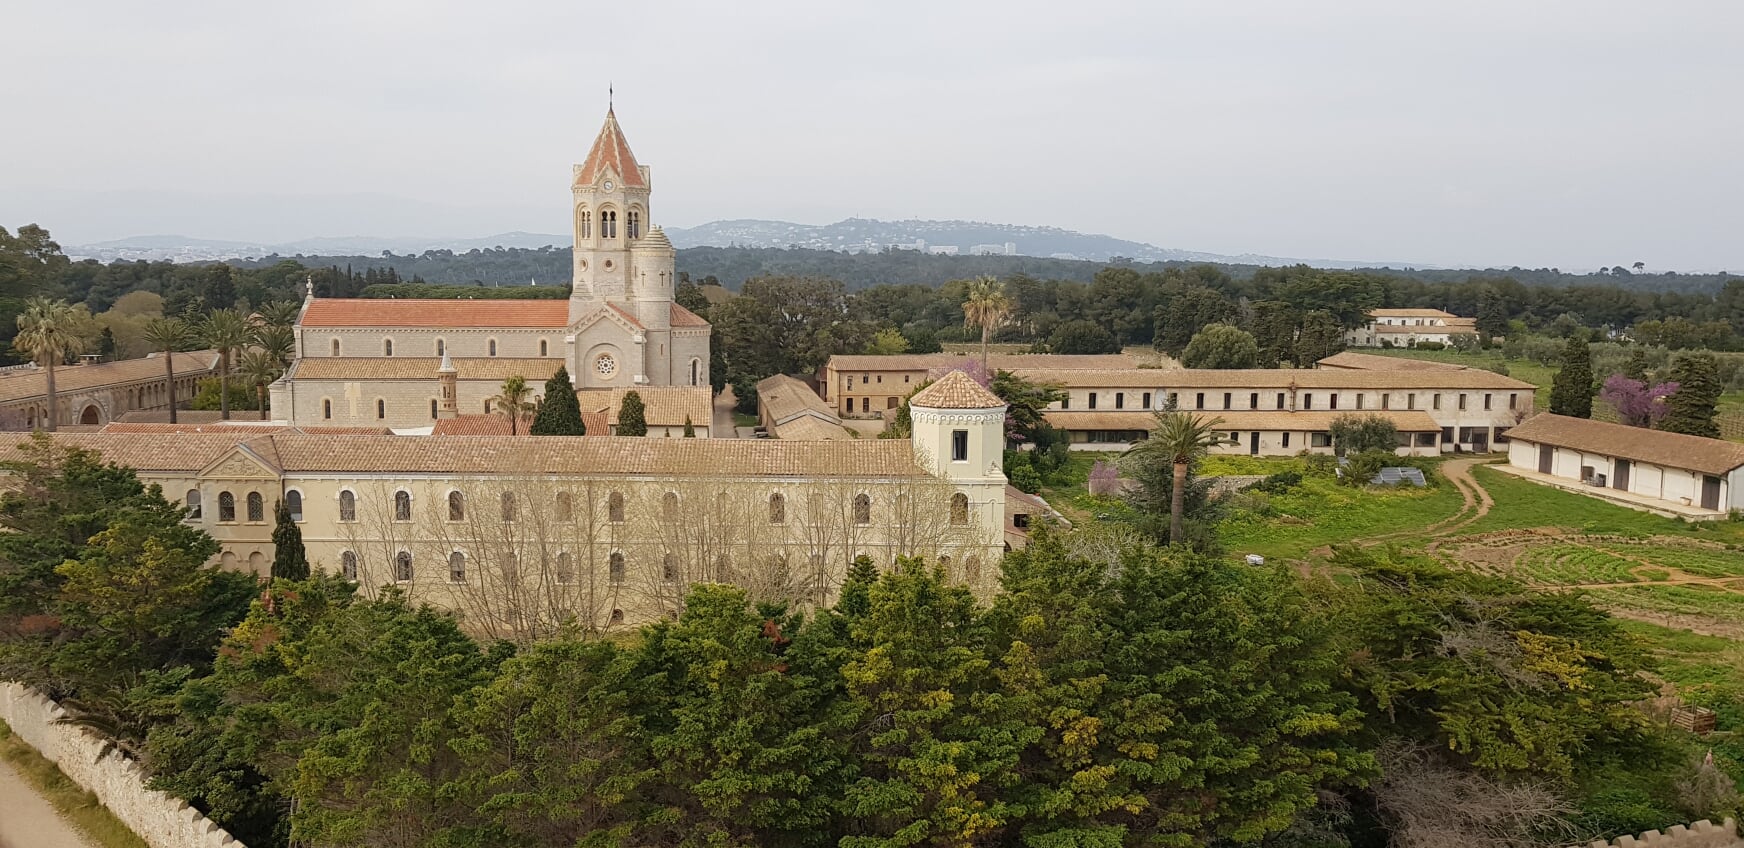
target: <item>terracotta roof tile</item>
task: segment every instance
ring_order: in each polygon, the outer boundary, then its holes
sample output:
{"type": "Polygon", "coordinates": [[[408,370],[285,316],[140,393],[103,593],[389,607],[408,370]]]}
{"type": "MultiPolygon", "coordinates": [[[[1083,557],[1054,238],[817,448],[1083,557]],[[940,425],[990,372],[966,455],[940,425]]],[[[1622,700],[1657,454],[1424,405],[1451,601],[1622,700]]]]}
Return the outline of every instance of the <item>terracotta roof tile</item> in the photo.
{"type": "MultiPolygon", "coordinates": [[[[307,357],[298,361],[291,376],[294,381],[323,380],[435,380],[442,360],[434,357],[307,357]]],[[[512,376],[521,376],[530,383],[547,381],[564,362],[562,358],[463,357],[450,359],[456,369],[457,380],[474,380],[500,382],[512,376]]]]}
{"type": "Polygon", "coordinates": [[[672,303],[670,313],[670,325],[675,328],[705,328],[710,326],[709,322],[680,305],[672,303]]]}
{"type": "MultiPolygon", "coordinates": [[[[990,354],[987,367],[994,370],[1012,370],[1021,368],[1070,370],[1089,369],[1109,370],[1135,368],[1137,363],[1126,354],[1097,355],[1008,354],[990,354]]],[[[861,355],[836,355],[829,358],[828,367],[838,371],[926,371],[942,367],[951,367],[978,357],[965,354],[937,353],[933,354],[861,355]]]]}
{"type": "Polygon", "coordinates": [[[1420,359],[1345,351],[1319,360],[1316,365],[1323,368],[1339,368],[1361,370],[1423,371],[1428,370],[1463,370],[1468,366],[1420,359]]]}
{"type": "Polygon", "coordinates": [[[804,382],[788,375],[774,375],[757,383],[757,396],[771,424],[780,425],[808,415],[819,419],[828,424],[840,425],[840,419],[822,398],[804,382]]]}
{"type": "MultiPolygon", "coordinates": [[[[110,423],[99,430],[104,433],[124,433],[147,434],[155,433],[210,434],[234,434],[240,436],[277,432],[293,432],[327,434],[385,435],[391,432],[386,427],[304,426],[293,426],[273,421],[234,420],[228,421],[179,421],[174,424],[163,422],[119,421],[110,423]]],[[[179,411],[178,418],[186,415],[188,411],[179,411]]]]}
{"type": "MultiPolygon", "coordinates": [[[[1205,410],[1190,412],[1207,422],[1222,418],[1216,429],[1226,431],[1266,430],[1273,431],[1313,432],[1329,430],[1333,421],[1341,415],[1379,415],[1392,421],[1397,429],[1404,432],[1423,432],[1438,431],[1442,428],[1424,411],[1380,410],[1358,410],[1238,411],[1205,410]]],[[[1044,417],[1049,424],[1062,429],[1075,430],[1150,430],[1156,426],[1155,413],[1144,411],[1071,411],[1052,410],[1044,412],[1044,417]]]]}
{"type": "Polygon", "coordinates": [[[504,328],[565,328],[568,323],[568,301],[556,299],[352,299],[324,298],[311,301],[302,314],[298,325],[307,328],[367,327],[504,328]]]}
{"type": "Polygon", "coordinates": [[[1286,389],[1292,385],[1302,389],[1321,390],[1433,390],[1483,389],[1505,391],[1535,391],[1533,384],[1479,369],[1419,370],[1410,371],[1335,369],[1135,369],[1112,371],[1078,370],[1018,370],[1013,373],[1028,380],[1071,388],[1150,388],[1156,390],[1194,389],[1286,389]]]}
{"type": "Polygon", "coordinates": [[[1412,317],[1435,318],[1456,318],[1460,316],[1435,308],[1378,308],[1370,311],[1370,316],[1375,318],[1384,317],[1412,317]]]}
{"type": "MultiPolygon", "coordinates": [[[[644,419],[648,426],[681,426],[688,417],[694,426],[709,427],[713,417],[712,390],[705,386],[645,386],[637,388],[616,388],[611,390],[607,413],[609,425],[616,426],[619,422],[619,414],[624,396],[630,391],[638,392],[644,404],[644,419]]],[[[599,390],[582,390],[596,395],[599,390]]],[[[584,394],[582,400],[584,404],[588,402],[584,394]]]]}
{"type": "MultiPolygon", "coordinates": [[[[452,418],[438,419],[433,426],[431,436],[510,436],[510,426],[507,416],[495,414],[486,415],[463,415],[452,418]]],[[[533,420],[533,416],[523,416],[517,435],[526,436],[533,420]]]]}
{"type": "Polygon", "coordinates": [[[954,371],[923,389],[909,399],[909,406],[934,409],[981,409],[1004,408],[1006,404],[1003,400],[961,371],[954,371]]]}
{"type": "Polygon", "coordinates": [[[1563,447],[1668,467],[1720,475],[1744,465],[1744,444],[1545,413],[1533,417],[1508,431],[1508,439],[1563,447]]]}
{"type": "MultiPolygon", "coordinates": [[[[165,364],[160,353],[142,358],[87,365],[59,366],[56,370],[56,393],[65,399],[74,393],[153,380],[162,381],[165,376],[165,364]]],[[[25,400],[46,395],[46,368],[22,368],[0,373],[0,403],[25,400]]],[[[174,367],[178,377],[210,373],[215,369],[216,354],[211,351],[174,353],[174,367]]]]}
{"type": "MultiPolygon", "coordinates": [[[[147,472],[182,473],[198,471],[243,442],[288,473],[384,473],[482,475],[503,474],[557,474],[595,476],[681,475],[715,477],[925,478],[929,474],[916,463],[908,440],[801,441],[720,439],[578,438],[558,436],[474,436],[320,435],[286,432],[244,438],[215,434],[55,434],[56,442],[99,451],[106,459],[147,472]]],[[[14,440],[0,440],[0,460],[13,459],[24,435],[14,440]]]]}
{"type": "Polygon", "coordinates": [[[611,109],[608,113],[600,132],[575,178],[575,185],[591,185],[603,174],[609,170],[616,173],[624,186],[646,187],[640,168],[611,109]]]}

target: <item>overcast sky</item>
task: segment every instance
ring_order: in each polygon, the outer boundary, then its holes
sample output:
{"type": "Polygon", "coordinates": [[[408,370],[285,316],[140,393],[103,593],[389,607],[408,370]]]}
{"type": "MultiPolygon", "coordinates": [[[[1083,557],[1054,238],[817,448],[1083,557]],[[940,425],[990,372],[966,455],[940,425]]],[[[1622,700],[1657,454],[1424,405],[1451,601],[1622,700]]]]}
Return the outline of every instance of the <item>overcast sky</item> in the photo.
{"type": "Polygon", "coordinates": [[[978,220],[1064,227],[1192,250],[1301,257],[1581,269],[1643,260],[1650,268],[1744,270],[1744,2],[1596,2],[1378,2],[1129,2],[625,3],[408,0],[274,3],[80,2],[10,3],[0,67],[10,93],[0,131],[0,225],[40,222],[67,244],[157,233],[271,242],[344,235],[482,236],[507,230],[566,233],[569,165],[582,159],[605,113],[607,82],[615,84],[617,113],[639,160],[654,170],[653,220],[674,227],[738,217],[825,223],[849,216],[978,220]]]}

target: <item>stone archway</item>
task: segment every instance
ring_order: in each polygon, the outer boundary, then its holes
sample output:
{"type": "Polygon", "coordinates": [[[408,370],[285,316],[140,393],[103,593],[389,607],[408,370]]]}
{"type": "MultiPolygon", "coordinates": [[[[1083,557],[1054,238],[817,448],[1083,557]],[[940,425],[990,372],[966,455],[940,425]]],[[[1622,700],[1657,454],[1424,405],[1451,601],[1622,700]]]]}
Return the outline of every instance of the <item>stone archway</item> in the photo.
{"type": "Polygon", "coordinates": [[[90,404],[85,407],[80,416],[79,420],[79,424],[84,425],[97,425],[101,423],[101,413],[98,407],[94,404],[90,404]]]}

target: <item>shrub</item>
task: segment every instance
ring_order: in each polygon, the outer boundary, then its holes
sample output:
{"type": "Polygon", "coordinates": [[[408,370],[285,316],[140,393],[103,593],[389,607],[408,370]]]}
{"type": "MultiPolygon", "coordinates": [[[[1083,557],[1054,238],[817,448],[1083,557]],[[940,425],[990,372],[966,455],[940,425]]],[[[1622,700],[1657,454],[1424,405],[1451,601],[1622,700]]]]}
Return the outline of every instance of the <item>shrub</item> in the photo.
{"type": "Polygon", "coordinates": [[[1294,470],[1288,470],[1270,475],[1248,487],[1251,490],[1271,494],[1282,494],[1300,485],[1303,478],[1302,473],[1294,470]]]}

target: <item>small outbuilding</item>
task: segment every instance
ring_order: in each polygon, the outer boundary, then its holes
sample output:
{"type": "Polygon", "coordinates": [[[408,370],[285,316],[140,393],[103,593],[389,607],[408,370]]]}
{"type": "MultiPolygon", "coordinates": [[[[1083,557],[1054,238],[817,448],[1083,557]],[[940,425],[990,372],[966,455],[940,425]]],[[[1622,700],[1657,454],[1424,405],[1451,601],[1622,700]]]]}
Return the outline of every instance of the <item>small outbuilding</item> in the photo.
{"type": "Polygon", "coordinates": [[[1552,414],[1540,414],[1509,430],[1509,470],[1520,476],[1609,499],[1631,506],[1688,518],[1717,518],[1744,507],[1744,444],[1552,414]]]}

